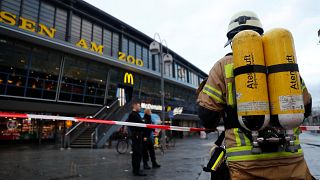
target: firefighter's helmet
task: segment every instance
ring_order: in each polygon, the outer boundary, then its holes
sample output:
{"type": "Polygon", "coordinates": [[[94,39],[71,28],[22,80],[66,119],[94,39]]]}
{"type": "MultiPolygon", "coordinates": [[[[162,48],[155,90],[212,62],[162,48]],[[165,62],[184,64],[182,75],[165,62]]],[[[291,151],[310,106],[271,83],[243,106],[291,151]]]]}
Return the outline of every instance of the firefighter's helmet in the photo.
{"type": "Polygon", "coordinates": [[[262,27],[262,25],[258,17],[254,12],[250,11],[242,11],[233,15],[229,24],[228,29],[227,36],[228,40],[226,44],[225,43],[225,47],[230,44],[234,36],[239,32],[243,30],[253,30],[257,32],[261,35],[262,35],[264,31],[262,27]]]}

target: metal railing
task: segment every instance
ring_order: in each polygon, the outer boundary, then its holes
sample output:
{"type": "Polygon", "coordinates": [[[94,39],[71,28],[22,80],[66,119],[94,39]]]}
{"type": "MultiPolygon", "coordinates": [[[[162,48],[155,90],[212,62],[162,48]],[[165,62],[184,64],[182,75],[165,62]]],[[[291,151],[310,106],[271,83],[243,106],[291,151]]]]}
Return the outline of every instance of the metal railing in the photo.
{"type": "MultiPolygon", "coordinates": [[[[74,134],[76,136],[80,135],[86,128],[85,129],[86,123],[80,122],[77,123],[77,124],[73,126],[70,130],[65,133],[64,138],[65,142],[64,140],[64,148],[66,148],[66,147],[70,148],[70,145],[72,140],[70,136],[72,135],[70,134],[74,134]],[[84,127],[80,129],[83,130],[77,133],[75,133],[75,130],[81,128],[79,127],[84,127]]],[[[86,118],[95,118],[99,116],[106,108],[110,108],[108,107],[110,106],[104,105],[92,116],[86,116],[86,118]]],[[[76,138],[75,136],[74,139],[76,138]]]]}
{"type": "Polygon", "coordinates": [[[78,129],[76,128],[83,124],[83,122],[79,122],[67,132],[66,133],[64,136],[65,141],[63,142],[65,142],[64,145],[65,149],[66,147],[70,148],[70,134],[76,129],[78,129]]]}
{"type": "MultiPolygon", "coordinates": [[[[115,125],[99,124],[96,128],[96,134],[95,134],[97,138],[96,142],[97,147],[103,147],[103,144],[107,141],[105,140],[109,139],[104,136],[111,136],[112,132],[109,132],[110,130],[114,132],[115,128],[111,128],[115,125]]],[[[107,118],[113,120],[119,121],[123,121],[125,120],[124,118],[131,109],[131,102],[128,102],[123,106],[119,108],[107,118]],[[113,115],[115,116],[111,116],[111,115],[113,115]]]]}
{"type": "Polygon", "coordinates": [[[98,143],[95,141],[97,141],[96,132],[96,128],[95,131],[94,130],[92,134],[91,132],[91,150],[93,148],[94,144],[98,143]]]}
{"type": "MultiPolygon", "coordinates": [[[[119,102],[118,99],[116,100],[109,105],[108,110],[108,114],[105,114],[107,115],[100,118],[104,119],[109,119],[109,117],[113,115],[114,111],[116,111],[117,110],[119,106],[119,102]]],[[[94,143],[92,142],[97,143],[100,136],[99,135],[101,130],[102,124],[100,124],[96,126],[95,130],[91,135],[91,141],[92,145],[94,143]]]]}

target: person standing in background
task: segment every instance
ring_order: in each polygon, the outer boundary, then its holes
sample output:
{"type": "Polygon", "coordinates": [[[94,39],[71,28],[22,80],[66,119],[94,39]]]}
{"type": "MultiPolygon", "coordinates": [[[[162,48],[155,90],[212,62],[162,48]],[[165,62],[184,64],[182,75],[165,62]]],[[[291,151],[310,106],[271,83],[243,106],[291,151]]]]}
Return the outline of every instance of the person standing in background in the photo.
{"type": "MultiPolygon", "coordinates": [[[[134,176],[145,176],[147,175],[141,172],[140,171],[140,165],[142,157],[143,143],[143,137],[145,129],[140,127],[138,127],[130,126],[129,129],[131,133],[132,143],[132,164],[133,172],[134,176]]],[[[128,118],[128,122],[141,123],[143,123],[141,116],[139,114],[141,107],[140,108],[140,103],[136,102],[133,102],[132,107],[132,111],[128,118]]]]}
{"type": "MultiPolygon", "coordinates": [[[[151,169],[151,168],[148,164],[149,158],[149,154],[152,163],[152,167],[155,168],[160,168],[160,166],[156,161],[154,146],[154,137],[153,132],[154,134],[154,129],[145,128],[144,134],[143,149],[143,159],[144,169],[151,169]]],[[[145,124],[152,124],[152,123],[151,115],[152,113],[150,109],[145,109],[144,113],[144,117],[143,119],[145,124]]]]}

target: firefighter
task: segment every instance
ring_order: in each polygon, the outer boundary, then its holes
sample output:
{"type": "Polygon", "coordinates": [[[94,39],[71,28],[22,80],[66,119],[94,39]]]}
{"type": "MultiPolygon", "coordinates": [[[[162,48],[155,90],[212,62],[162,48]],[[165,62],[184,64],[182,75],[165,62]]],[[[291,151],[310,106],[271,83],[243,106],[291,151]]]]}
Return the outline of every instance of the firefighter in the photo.
{"type": "MultiPolygon", "coordinates": [[[[209,73],[209,77],[200,86],[198,90],[199,117],[204,127],[208,129],[216,129],[221,117],[223,117],[225,129],[225,142],[227,158],[227,162],[231,179],[243,180],[252,179],[312,179],[312,178],[304,158],[297,134],[295,144],[298,148],[298,152],[288,152],[284,151],[278,152],[263,152],[259,154],[254,154],[251,152],[252,144],[250,135],[240,124],[238,120],[234,79],[233,70],[233,57],[231,52],[215,63],[209,73]]],[[[252,30],[262,35],[264,31],[260,21],[256,14],[250,11],[243,11],[235,14],[231,19],[229,24],[227,36],[228,40],[225,47],[231,44],[233,37],[239,32],[245,30],[252,30]]],[[[302,79],[302,87],[305,112],[304,116],[307,117],[311,114],[311,97],[302,79]]]]}

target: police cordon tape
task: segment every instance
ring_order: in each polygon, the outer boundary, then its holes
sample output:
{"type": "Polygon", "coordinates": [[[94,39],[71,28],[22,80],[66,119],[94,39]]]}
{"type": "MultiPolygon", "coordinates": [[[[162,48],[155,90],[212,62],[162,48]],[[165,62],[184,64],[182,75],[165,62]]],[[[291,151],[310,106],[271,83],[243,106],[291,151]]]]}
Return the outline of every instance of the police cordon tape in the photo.
{"type": "Polygon", "coordinates": [[[119,121],[108,120],[89,118],[74,117],[60,116],[45,115],[29,114],[11,113],[5,112],[0,112],[0,117],[13,118],[37,119],[50,120],[72,121],[77,122],[78,122],[99,123],[113,125],[119,125],[130,126],[147,128],[154,129],[160,129],[176,131],[196,132],[197,131],[205,131],[207,130],[203,128],[185,127],[176,126],[162,125],[158,125],[150,124],[138,123],[119,121]]]}
{"type": "MultiPolygon", "coordinates": [[[[78,122],[99,123],[113,125],[119,125],[130,126],[147,128],[154,129],[160,129],[176,131],[196,132],[199,131],[213,131],[208,129],[203,128],[185,127],[178,126],[160,125],[138,123],[119,121],[108,120],[89,118],[74,117],[60,116],[46,115],[28,114],[16,113],[4,112],[0,112],[0,117],[11,118],[18,118],[33,119],[52,120],[71,121],[78,122]]],[[[320,130],[320,126],[300,126],[300,130],[305,131],[311,131],[320,130]]],[[[222,131],[225,129],[222,127],[217,127],[217,130],[222,131]]]]}

